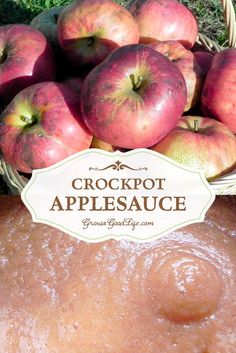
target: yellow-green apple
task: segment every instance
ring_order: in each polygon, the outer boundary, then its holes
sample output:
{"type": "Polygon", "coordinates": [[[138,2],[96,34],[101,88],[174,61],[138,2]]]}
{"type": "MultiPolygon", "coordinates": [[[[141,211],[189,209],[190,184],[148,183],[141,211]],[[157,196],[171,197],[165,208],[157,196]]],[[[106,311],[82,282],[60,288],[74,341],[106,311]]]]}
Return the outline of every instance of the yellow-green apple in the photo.
{"type": "Polygon", "coordinates": [[[200,51],[193,52],[193,53],[199,66],[201,67],[203,75],[206,76],[210,68],[214,57],[213,54],[207,52],[201,51],[200,51]]]}
{"type": "Polygon", "coordinates": [[[106,151],[113,152],[117,150],[117,148],[113,146],[110,144],[109,144],[94,136],[91,144],[90,148],[94,148],[101,149],[106,151]]]}
{"type": "Polygon", "coordinates": [[[118,47],[129,44],[138,43],[139,39],[139,33],[137,23],[129,12],[124,8],[118,4],[110,0],[78,0],[65,8],[60,15],[58,21],[58,35],[60,44],[63,49],[71,60],[71,61],[80,66],[86,64],[93,66],[103,61],[111,51],[118,47]]]}
{"type": "Polygon", "coordinates": [[[175,0],[134,0],[129,4],[129,9],[135,18],[139,26],[140,38],[141,43],[149,43],[158,40],[164,41],[165,40],[176,40],[182,43],[188,49],[192,47],[196,41],[198,30],[197,22],[193,14],[186,6],[175,0]]]}
{"type": "Polygon", "coordinates": [[[198,64],[196,59],[194,55],[191,51],[186,49],[180,42],[176,41],[157,41],[148,45],[170,59],[179,69],[183,75],[185,79],[187,88],[187,100],[184,111],[187,111],[191,108],[197,103],[201,96],[202,87],[203,83],[203,73],[200,66],[198,64]]]}
{"type": "Polygon", "coordinates": [[[161,141],[150,149],[152,149],[172,159],[181,164],[204,172],[207,179],[211,180],[222,175],[227,173],[236,168],[236,138],[231,130],[224,124],[214,119],[196,116],[184,116],[178,123],[177,127],[161,141]]]}
{"type": "Polygon", "coordinates": [[[54,7],[50,9],[44,11],[34,18],[30,23],[31,26],[43,33],[51,45],[55,46],[59,45],[58,41],[57,30],[57,25],[58,17],[62,10],[63,10],[64,6],[57,6],[59,7],[54,7]]]}
{"type": "Polygon", "coordinates": [[[0,151],[5,161],[21,172],[29,173],[34,169],[47,167],[54,164],[70,155],[90,147],[92,136],[85,125],[80,113],[80,103],[77,94],[69,87],[65,85],[53,82],[44,82],[26,88],[18,94],[2,113],[0,117],[0,151]]]}
{"type": "Polygon", "coordinates": [[[134,44],[121,47],[113,51],[101,64],[97,66],[89,73],[84,82],[81,97],[82,112],[85,122],[94,135],[104,141],[117,147],[130,149],[134,148],[149,147],[156,143],[168,134],[176,125],[183,112],[187,97],[185,80],[178,68],[169,60],[161,54],[146,45],[138,44],[134,44]]]}
{"type": "Polygon", "coordinates": [[[236,48],[232,49],[227,49],[221,52],[216,54],[213,60],[212,64],[208,73],[203,87],[202,98],[201,100],[204,113],[219,120],[224,123],[236,134],[236,48]]]}
{"type": "Polygon", "coordinates": [[[19,92],[23,89],[33,84],[49,80],[55,80],[55,65],[54,54],[51,48],[43,34],[30,26],[18,24],[13,25],[0,26],[0,99],[8,103],[19,92]]]}

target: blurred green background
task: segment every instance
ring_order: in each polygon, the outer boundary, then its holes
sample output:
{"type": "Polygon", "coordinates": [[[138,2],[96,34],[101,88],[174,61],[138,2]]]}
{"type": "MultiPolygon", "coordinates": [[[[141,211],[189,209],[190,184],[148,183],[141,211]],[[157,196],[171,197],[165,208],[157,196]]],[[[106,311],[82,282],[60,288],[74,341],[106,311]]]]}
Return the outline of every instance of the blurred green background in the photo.
{"type": "MultiPolygon", "coordinates": [[[[179,0],[189,7],[195,14],[199,22],[200,31],[208,36],[222,45],[227,45],[227,36],[220,0],[179,0]]],[[[0,24],[4,24],[20,22],[27,23],[43,10],[54,6],[58,6],[70,3],[72,0],[0,0],[0,24]]],[[[124,6],[130,2],[130,0],[115,0],[124,6]]],[[[234,5],[236,11],[236,0],[234,0],[234,5]]]]}

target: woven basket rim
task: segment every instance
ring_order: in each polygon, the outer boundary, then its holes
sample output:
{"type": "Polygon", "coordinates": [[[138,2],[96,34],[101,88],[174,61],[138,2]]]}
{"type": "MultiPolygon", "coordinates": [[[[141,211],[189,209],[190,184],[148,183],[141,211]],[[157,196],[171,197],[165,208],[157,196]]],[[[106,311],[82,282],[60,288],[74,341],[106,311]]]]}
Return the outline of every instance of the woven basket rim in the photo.
{"type": "MultiPolygon", "coordinates": [[[[27,179],[23,177],[13,168],[0,157],[0,173],[3,177],[4,180],[13,194],[21,194],[22,190],[23,190],[27,183],[27,179]]],[[[218,195],[236,195],[236,168],[230,173],[222,176],[209,183],[213,191],[218,195]]],[[[221,4],[223,9],[225,21],[227,27],[228,33],[228,43],[229,47],[236,47],[236,18],[232,0],[221,0],[221,4]]],[[[219,52],[226,48],[221,46],[217,43],[209,38],[205,34],[199,33],[196,42],[198,44],[208,51],[214,53],[219,52]]]]}

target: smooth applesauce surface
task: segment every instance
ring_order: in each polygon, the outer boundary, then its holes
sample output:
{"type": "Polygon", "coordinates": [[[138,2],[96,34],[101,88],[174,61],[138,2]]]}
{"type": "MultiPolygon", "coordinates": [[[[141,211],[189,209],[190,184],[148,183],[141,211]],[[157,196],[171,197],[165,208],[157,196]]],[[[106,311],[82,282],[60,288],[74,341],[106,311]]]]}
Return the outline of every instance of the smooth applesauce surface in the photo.
{"type": "Polygon", "coordinates": [[[126,241],[108,241],[96,244],[88,244],[45,225],[33,224],[29,213],[18,197],[0,197],[0,353],[175,353],[236,353],[236,197],[219,197],[208,212],[205,222],[185,227],[157,241],[139,244],[126,241]]]}

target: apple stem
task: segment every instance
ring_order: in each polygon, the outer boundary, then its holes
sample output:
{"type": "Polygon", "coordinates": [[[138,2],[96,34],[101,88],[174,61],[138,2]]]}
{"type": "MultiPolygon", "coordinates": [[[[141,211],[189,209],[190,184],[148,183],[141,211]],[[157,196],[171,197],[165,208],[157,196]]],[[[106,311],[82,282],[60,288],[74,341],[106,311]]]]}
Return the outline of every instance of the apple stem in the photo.
{"type": "Polygon", "coordinates": [[[199,128],[199,121],[198,120],[194,120],[194,132],[197,133],[199,128]]]}
{"type": "Polygon", "coordinates": [[[37,117],[34,115],[30,116],[32,117],[23,116],[24,115],[20,116],[20,119],[24,122],[25,122],[27,127],[35,125],[38,121],[37,117]]]}
{"type": "Polygon", "coordinates": [[[130,74],[130,79],[132,83],[133,89],[135,85],[135,79],[134,74],[130,74]]]}
{"type": "Polygon", "coordinates": [[[136,82],[135,90],[139,89],[140,88],[143,81],[143,77],[141,76],[139,76],[138,79],[137,84],[136,82]]]}
{"type": "Polygon", "coordinates": [[[0,64],[3,64],[6,60],[8,55],[6,49],[5,47],[0,55],[0,64]]]}
{"type": "Polygon", "coordinates": [[[143,76],[138,76],[138,78],[137,82],[135,82],[135,78],[134,74],[131,74],[130,77],[132,84],[134,92],[135,91],[139,89],[140,88],[143,81],[143,76]]]}
{"type": "Polygon", "coordinates": [[[94,37],[88,37],[87,46],[87,47],[91,47],[94,43],[94,37]]]}

